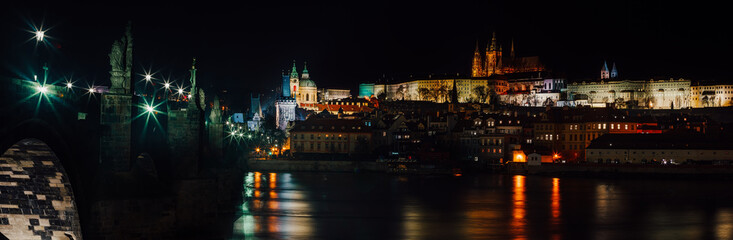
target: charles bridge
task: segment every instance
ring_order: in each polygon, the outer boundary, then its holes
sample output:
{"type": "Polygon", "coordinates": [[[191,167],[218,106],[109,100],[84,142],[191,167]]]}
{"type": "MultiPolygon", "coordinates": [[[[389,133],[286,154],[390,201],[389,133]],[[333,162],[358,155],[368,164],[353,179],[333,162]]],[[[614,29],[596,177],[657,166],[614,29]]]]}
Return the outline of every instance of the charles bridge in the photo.
{"type": "Polygon", "coordinates": [[[235,205],[241,198],[242,172],[223,159],[223,126],[218,108],[213,110],[206,125],[204,94],[196,85],[195,59],[190,71],[191,96],[182,104],[169,104],[164,98],[158,106],[147,102],[144,95],[134,94],[131,74],[133,41],[129,25],[126,34],[113,44],[109,57],[111,67],[110,76],[111,85],[108,90],[97,88],[82,89],[48,81],[48,72],[54,70],[44,66],[43,77],[25,78],[18,76],[1,76],[0,139],[0,216],[0,239],[155,239],[215,237],[222,230],[216,228],[232,223],[235,205]]]}

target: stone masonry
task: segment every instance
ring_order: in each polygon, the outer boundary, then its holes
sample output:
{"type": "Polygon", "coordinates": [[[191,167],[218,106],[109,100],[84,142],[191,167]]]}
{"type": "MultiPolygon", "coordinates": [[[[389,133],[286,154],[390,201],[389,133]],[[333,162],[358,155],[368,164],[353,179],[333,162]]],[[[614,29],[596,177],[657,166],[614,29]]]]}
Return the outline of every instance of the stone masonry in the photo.
{"type": "Polygon", "coordinates": [[[187,178],[195,177],[199,169],[199,153],[201,122],[201,113],[193,104],[189,104],[189,108],[184,108],[177,110],[170,110],[168,114],[168,144],[170,152],[170,158],[174,165],[176,173],[178,177],[187,178]]]}
{"type": "Polygon", "coordinates": [[[114,171],[129,171],[131,154],[131,116],[132,96],[125,94],[113,94],[111,93],[102,95],[100,123],[102,126],[100,142],[100,149],[104,149],[100,153],[100,162],[106,169],[114,171]]]}
{"type": "Polygon", "coordinates": [[[60,161],[48,146],[39,140],[33,139],[26,139],[14,145],[0,157],[0,233],[10,239],[71,239],[82,239],[79,218],[70,182],[60,161]]]}

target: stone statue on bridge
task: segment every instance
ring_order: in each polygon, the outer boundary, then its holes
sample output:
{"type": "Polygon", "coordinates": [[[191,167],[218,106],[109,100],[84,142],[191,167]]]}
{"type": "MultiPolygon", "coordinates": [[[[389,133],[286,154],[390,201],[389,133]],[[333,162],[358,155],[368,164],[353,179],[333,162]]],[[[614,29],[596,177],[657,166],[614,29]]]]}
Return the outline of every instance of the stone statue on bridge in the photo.
{"type": "Polygon", "coordinates": [[[113,43],[111,51],[109,55],[111,68],[110,72],[111,76],[110,80],[111,82],[110,91],[113,93],[130,93],[131,79],[132,57],[132,46],[131,23],[128,22],[125,35],[119,40],[117,40],[113,43]]]}

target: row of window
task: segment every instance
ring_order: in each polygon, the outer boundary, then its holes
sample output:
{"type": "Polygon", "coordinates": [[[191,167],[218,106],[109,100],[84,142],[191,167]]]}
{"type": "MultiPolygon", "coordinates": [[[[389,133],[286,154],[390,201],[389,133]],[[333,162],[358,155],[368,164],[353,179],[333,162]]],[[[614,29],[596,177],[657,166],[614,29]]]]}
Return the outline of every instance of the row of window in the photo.
{"type": "MultiPolygon", "coordinates": [[[[616,124],[610,123],[612,124],[601,123],[596,124],[587,124],[587,129],[595,129],[599,130],[606,129],[610,124],[610,129],[615,130],[622,130],[622,125],[618,123],[616,124]]],[[[554,124],[536,124],[537,130],[554,130],[554,124]]],[[[566,128],[564,127],[567,126],[567,130],[584,130],[584,126],[580,124],[572,124],[570,125],[563,125],[562,128],[566,128]]],[[[628,124],[624,123],[623,126],[623,130],[630,130],[628,129],[635,130],[635,124],[628,124]]]]}
{"type": "Polygon", "coordinates": [[[486,138],[478,140],[480,139],[462,139],[459,141],[463,144],[481,144],[481,146],[494,145],[502,145],[502,141],[503,142],[501,138],[485,139],[486,138]]]}
{"type": "MultiPolygon", "coordinates": [[[[570,141],[581,141],[585,140],[590,141],[595,139],[602,135],[602,133],[590,133],[586,134],[568,134],[566,138],[570,141]]],[[[539,134],[539,136],[534,137],[538,140],[555,141],[553,140],[563,141],[566,139],[565,135],[553,134],[539,134]]]]}
{"type": "MultiPolygon", "coordinates": [[[[307,143],[297,142],[293,145],[295,145],[295,149],[303,151],[306,150],[306,146],[308,147],[307,150],[314,151],[320,151],[321,149],[321,142],[312,143],[314,142],[307,143]]],[[[344,143],[342,144],[341,142],[328,144],[330,143],[328,142],[324,142],[323,146],[324,146],[323,150],[337,150],[339,151],[348,149],[348,143],[344,143]]]]}
{"type": "MultiPolygon", "coordinates": [[[[613,151],[614,154],[627,154],[627,151],[619,152],[621,151],[613,151]]],[[[597,151],[599,152],[595,152],[596,153],[599,155],[601,155],[604,153],[601,151],[597,151]]],[[[589,155],[594,155],[594,151],[589,151],[589,155]]],[[[611,151],[606,151],[606,154],[610,154],[613,152],[611,151]]],[[[646,154],[646,152],[644,151],[640,151],[640,154],[646,154]]],[[[650,154],[656,154],[656,151],[651,151],[650,154]]],[[[692,155],[692,152],[688,151],[687,154],[688,155],[692,155]]],[[[667,154],[680,154],[678,153],[670,152],[667,154]]],[[[704,155],[704,152],[699,152],[699,155],[704,155]]],[[[717,152],[712,152],[712,155],[717,155],[717,152]]],[[[725,152],[725,155],[730,155],[730,152],[725,152]]],[[[637,152],[633,150],[632,154],[637,154],[637,152]]],[[[660,154],[665,154],[665,152],[661,150],[660,154]]]]}
{"type": "Polygon", "coordinates": [[[309,139],[314,140],[312,139],[316,139],[320,140],[322,136],[324,136],[326,140],[336,140],[336,139],[340,140],[343,138],[344,140],[348,140],[348,134],[299,134],[293,134],[293,139],[300,139],[302,140],[306,138],[306,135],[309,135],[309,139]]]}

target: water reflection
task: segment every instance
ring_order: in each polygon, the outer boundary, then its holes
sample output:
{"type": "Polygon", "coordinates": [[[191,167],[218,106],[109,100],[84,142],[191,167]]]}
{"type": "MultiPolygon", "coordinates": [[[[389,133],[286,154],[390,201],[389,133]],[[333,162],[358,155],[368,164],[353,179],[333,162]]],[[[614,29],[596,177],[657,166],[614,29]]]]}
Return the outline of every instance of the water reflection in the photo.
{"type": "Polygon", "coordinates": [[[526,222],[525,218],[526,210],[525,179],[526,177],[522,175],[515,175],[513,178],[513,202],[511,228],[514,239],[527,239],[526,232],[526,222]]]}
{"type": "Polygon", "coordinates": [[[673,238],[694,239],[733,239],[733,193],[723,191],[729,184],[712,182],[605,180],[581,178],[551,178],[538,176],[506,175],[447,177],[401,176],[373,174],[273,173],[252,172],[246,175],[244,194],[246,201],[241,207],[242,215],[234,224],[234,239],[475,239],[659,239],[673,238]]]}
{"type": "Polygon", "coordinates": [[[552,186],[551,205],[552,219],[554,224],[558,224],[558,222],[560,215],[560,199],[561,201],[560,192],[560,179],[558,178],[553,178],[552,181],[552,186]]]}
{"type": "Polygon", "coordinates": [[[718,239],[733,239],[733,211],[730,209],[722,209],[716,213],[716,217],[715,234],[718,239]]]}
{"type": "MultiPolygon", "coordinates": [[[[307,202],[298,203],[293,201],[300,200],[306,200],[301,193],[296,193],[284,194],[295,198],[289,199],[283,199],[279,197],[278,191],[289,191],[287,190],[278,188],[278,184],[282,181],[291,181],[290,173],[284,173],[282,180],[278,181],[278,173],[267,173],[256,172],[250,173],[245,177],[244,190],[245,200],[241,208],[241,217],[235,221],[234,228],[233,239],[272,238],[290,238],[294,236],[310,236],[312,225],[310,215],[303,215],[309,208],[307,202]]],[[[293,183],[287,183],[286,186],[293,187],[293,183]]]]}
{"type": "Polygon", "coordinates": [[[562,239],[560,232],[559,234],[560,229],[561,219],[560,220],[561,212],[561,208],[560,179],[558,178],[552,178],[552,185],[551,202],[550,207],[551,205],[551,213],[552,217],[551,221],[551,228],[552,232],[551,239],[562,239]]]}

